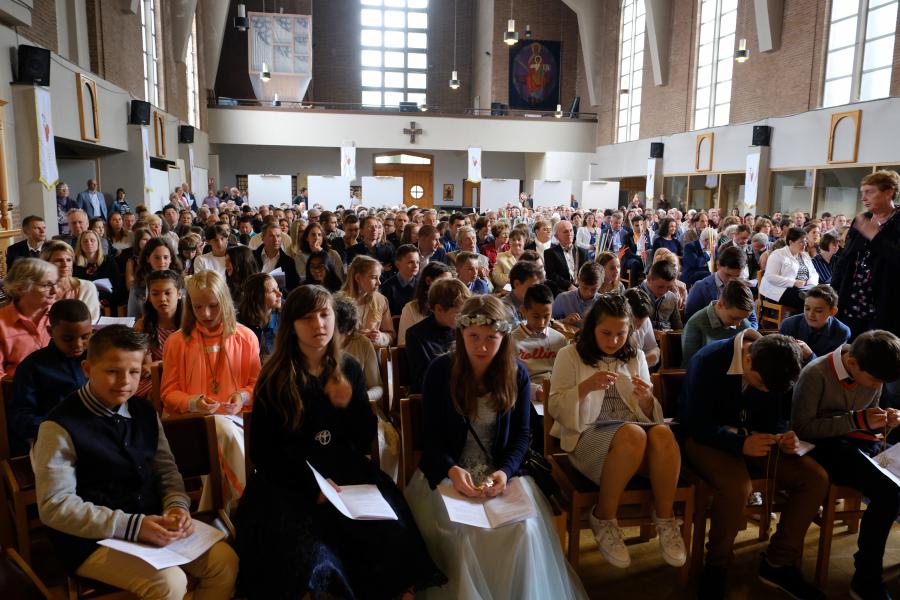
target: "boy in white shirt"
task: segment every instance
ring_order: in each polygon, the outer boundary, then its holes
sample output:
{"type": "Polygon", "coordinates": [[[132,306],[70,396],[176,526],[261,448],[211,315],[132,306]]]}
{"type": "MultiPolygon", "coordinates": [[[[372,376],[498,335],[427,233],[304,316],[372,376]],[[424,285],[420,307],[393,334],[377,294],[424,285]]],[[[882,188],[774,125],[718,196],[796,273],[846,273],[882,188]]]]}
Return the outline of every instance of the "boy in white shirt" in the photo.
{"type": "Polygon", "coordinates": [[[551,320],[553,300],[552,292],[546,285],[538,284],[530,286],[525,293],[522,311],[526,319],[511,333],[516,342],[519,359],[523,361],[528,369],[532,384],[539,385],[550,376],[557,352],[568,343],[564,335],[549,326],[551,320]]]}

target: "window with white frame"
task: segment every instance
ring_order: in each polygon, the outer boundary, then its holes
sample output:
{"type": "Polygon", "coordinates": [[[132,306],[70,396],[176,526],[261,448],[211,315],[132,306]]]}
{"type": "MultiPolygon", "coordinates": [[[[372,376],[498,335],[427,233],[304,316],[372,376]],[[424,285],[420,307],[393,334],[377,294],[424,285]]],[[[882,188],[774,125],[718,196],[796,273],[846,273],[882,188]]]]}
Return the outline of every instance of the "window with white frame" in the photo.
{"type": "Polygon", "coordinates": [[[140,0],[140,10],[142,34],[142,47],[144,63],[144,80],[145,100],[158,107],[163,108],[161,91],[162,71],[160,56],[158,9],[158,0],[140,0]]]}
{"type": "Polygon", "coordinates": [[[698,43],[694,124],[694,129],[700,129],[728,124],[730,116],[730,106],[738,0],[699,0],[700,20],[698,43]]]}
{"type": "Polygon", "coordinates": [[[200,119],[199,84],[199,80],[197,68],[197,56],[196,15],[192,23],[191,35],[189,37],[187,43],[185,64],[186,70],[188,109],[188,120],[189,124],[195,127],[199,127],[200,119]]]}
{"type": "Polygon", "coordinates": [[[898,0],[832,0],[822,104],[826,107],[886,97],[889,93],[893,61],[898,0]]]}
{"type": "Polygon", "coordinates": [[[620,36],[619,93],[616,142],[632,141],[639,139],[641,98],[643,75],[645,23],[645,9],[644,0],[622,0],[620,36]]]}
{"type": "Polygon", "coordinates": [[[398,106],[401,101],[417,102],[420,106],[426,104],[428,0],[361,0],[360,16],[361,30],[361,103],[368,106],[398,106]]]}

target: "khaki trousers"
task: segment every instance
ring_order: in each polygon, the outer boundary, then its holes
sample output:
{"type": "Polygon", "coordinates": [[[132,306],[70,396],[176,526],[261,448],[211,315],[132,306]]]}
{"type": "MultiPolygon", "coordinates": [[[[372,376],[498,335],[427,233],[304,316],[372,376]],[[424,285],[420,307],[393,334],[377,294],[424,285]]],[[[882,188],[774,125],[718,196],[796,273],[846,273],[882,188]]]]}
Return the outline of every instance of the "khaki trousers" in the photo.
{"type": "Polygon", "coordinates": [[[184,565],[158,570],[139,558],[107,548],[101,547],[88,557],[76,571],[77,575],[99,581],[131,592],[146,600],[183,600],[187,593],[188,582],[187,573],[200,581],[192,593],[193,600],[227,600],[232,597],[238,569],[238,556],[226,542],[218,542],[198,559],[184,565]]]}
{"type": "Polygon", "coordinates": [[[706,563],[713,566],[726,567],[731,563],[735,538],[743,522],[743,510],[752,491],[748,464],[763,473],[767,468],[771,477],[774,472],[776,490],[787,490],[788,498],[779,520],[776,532],[771,539],[766,554],[770,563],[776,566],[792,565],[800,558],[806,533],[828,490],[829,480],[827,474],[815,460],[808,456],[800,457],[779,453],[776,464],[775,454],[770,461],[767,457],[750,457],[732,454],[688,439],[684,450],[690,466],[715,489],[710,518],[710,526],[706,563]]]}

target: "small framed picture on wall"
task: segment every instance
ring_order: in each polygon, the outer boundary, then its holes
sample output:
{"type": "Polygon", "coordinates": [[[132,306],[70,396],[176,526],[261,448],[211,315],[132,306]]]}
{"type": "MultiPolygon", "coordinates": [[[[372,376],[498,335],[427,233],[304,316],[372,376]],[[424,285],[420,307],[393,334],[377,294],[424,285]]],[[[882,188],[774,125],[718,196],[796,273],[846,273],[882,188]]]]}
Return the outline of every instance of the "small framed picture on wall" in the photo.
{"type": "Polygon", "coordinates": [[[454,184],[443,184],[443,193],[442,197],[444,201],[452,203],[454,200],[454,184]]]}

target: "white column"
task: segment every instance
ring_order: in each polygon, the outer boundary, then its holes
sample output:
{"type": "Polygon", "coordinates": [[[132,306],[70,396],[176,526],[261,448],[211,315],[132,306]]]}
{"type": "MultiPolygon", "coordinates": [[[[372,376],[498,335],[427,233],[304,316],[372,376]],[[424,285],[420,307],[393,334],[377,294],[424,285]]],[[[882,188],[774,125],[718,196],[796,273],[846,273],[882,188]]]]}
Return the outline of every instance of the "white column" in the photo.
{"type": "MultiPolygon", "coordinates": [[[[48,238],[58,234],[58,229],[55,198],[55,189],[48,190],[39,180],[37,117],[35,107],[35,89],[33,85],[16,84],[11,86],[14,112],[15,150],[17,157],[17,167],[19,187],[19,198],[11,200],[19,203],[21,216],[35,215],[42,216],[46,221],[48,238]]],[[[73,191],[70,187],[70,196],[73,191]]]]}

